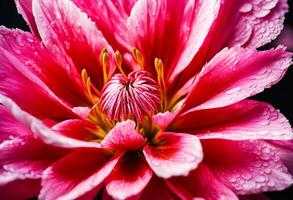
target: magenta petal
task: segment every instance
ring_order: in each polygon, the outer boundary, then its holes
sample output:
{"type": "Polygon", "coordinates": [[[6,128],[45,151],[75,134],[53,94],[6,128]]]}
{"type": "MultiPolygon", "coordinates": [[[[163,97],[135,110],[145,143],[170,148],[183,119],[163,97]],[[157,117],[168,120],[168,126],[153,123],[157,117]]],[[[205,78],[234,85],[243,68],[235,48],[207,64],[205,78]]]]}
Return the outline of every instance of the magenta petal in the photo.
{"type": "Polygon", "coordinates": [[[202,148],[199,139],[195,136],[183,133],[162,132],[157,135],[155,139],[156,145],[149,144],[144,147],[143,152],[148,163],[156,175],[163,178],[169,178],[173,176],[187,176],[190,171],[196,168],[203,158],[202,148]]]}
{"type": "Polygon", "coordinates": [[[152,116],[152,120],[157,124],[155,125],[158,125],[161,130],[165,130],[168,126],[173,120],[176,115],[176,113],[173,113],[168,111],[164,113],[157,113],[157,114],[152,116]]]}
{"type": "Polygon", "coordinates": [[[91,147],[92,148],[100,148],[100,144],[99,143],[91,142],[87,142],[67,137],[56,132],[55,132],[43,124],[41,121],[20,109],[12,100],[0,94],[0,102],[17,120],[23,124],[35,134],[35,136],[36,136],[42,140],[47,144],[60,147],[69,148],[91,147]]]}
{"type": "MultiPolygon", "coordinates": [[[[51,52],[57,59],[61,60],[61,63],[70,63],[69,69],[73,71],[77,69],[72,69],[72,61],[77,68],[79,73],[84,67],[90,75],[93,82],[101,89],[102,79],[102,67],[99,60],[99,56],[103,48],[107,48],[108,52],[113,53],[111,46],[107,42],[102,34],[95,25],[74,3],[69,0],[57,1],[58,0],[49,1],[40,0],[36,1],[33,1],[33,11],[41,37],[45,44],[51,52]]],[[[116,67],[111,63],[108,67],[108,74],[112,74],[116,67]]]]}
{"type": "Polygon", "coordinates": [[[123,150],[135,150],[141,147],[145,142],[145,140],[142,135],[139,134],[135,129],[135,122],[130,120],[128,120],[116,124],[116,126],[109,132],[101,143],[102,147],[107,148],[111,148],[123,150]]]}
{"type": "Polygon", "coordinates": [[[39,36],[39,35],[35,21],[32,11],[32,1],[34,0],[14,0],[16,4],[18,12],[20,13],[28,24],[32,33],[37,36],[39,36]]]}
{"type": "Polygon", "coordinates": [[[151,179],[152,175],[152,170],[151,170],[142,156],[135,152],[127,153],[121,158],[111,174],[107,179],[106,183],[106,187],[107,191],[113,198],[118,199],[125,199],[132,196],[136,195],[142,191],[151,179]]]}
{"type": "Polygon", "coordinates": [[[42,181],[42,189],[40,195],[40,199],[45,199],[52,200],[57,198],[68,199],[75,199],[87,193],[96,188],[101,188],[103,184],[104,179],[108,176],[118,161],[119,157],[113,157],[109,154],[102,151],[91,149],[93,150],[80,150],[72,153],[50,166],[44,173],[42,181]]]}
{"type": "Polygon", "coordinates": [[[236,140],[258,139],[285,140],[292,139],[293,136],[290,124],[286,118],[277,110],[267,103],[249,100],[245,100],[226,107],[203,110],[198,110],[177,116],[173,121],[170,130],[178,132],[180,131],[195,134],[201,139],[208,138],[214,138],[236,140]]]}
{"type": "Polygon", "coordinates": [[[183,111],[187,111],[221,107],[232,104],[263,91],[264,89],[269,87],[280,80],[291,62],[291,53],[286,52],[283,47],[266,51],[258,52],[254,50],[247,49],[243,49],[239,47],[234,47],[232,48],[223,50],[214,57],[202,70],[196,79],[189,93],[183,106],[183,111]]]}
{"type": "Polygon", "coordinates": [[[203,147],[205,156],[204,161],[209,168],[217,177],[221,181],[238,195],[242,195],[258,193],[269,191],[275,191],[282,190],[290,186],[293,182],[292,176],[288,172],[287,168],[282,163],[278,154],[278,150],[267,143],[260,140],[239,141],[217,140],[209,140],[201,140],[203,147]]]}
{"type": "Polygon", "coordinates": [[[202,198],[206,200],[225,199],[234,200],[238,199],[236,195],[227,187],[216,178],[206,165],[200,164],[197,169],[192,171],[187,177],[178,177],[167,180],[167,182],[171,190],[175,192],[181,199],[187,199],[202,198]]]}

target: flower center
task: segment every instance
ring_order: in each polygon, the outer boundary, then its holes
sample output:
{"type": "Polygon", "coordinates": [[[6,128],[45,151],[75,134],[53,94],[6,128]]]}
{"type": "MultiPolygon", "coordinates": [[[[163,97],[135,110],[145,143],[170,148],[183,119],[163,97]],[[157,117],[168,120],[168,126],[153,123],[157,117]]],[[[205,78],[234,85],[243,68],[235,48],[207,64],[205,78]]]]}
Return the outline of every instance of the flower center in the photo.
{"type": "Polygon", "coordinates": [[[107,115],[110,120],[119,121],[129,119],[135,119],[141,122],[145,116],[152,114],[156,111],[160,104],[160,91],[156,82],[152,77],[152,76],[149,72],[142,70],[138,70],[130,73],[126,76],[125,74],[120,73],[113,75],[111,79],[104,87],[101,93],[100,104],[100,109],[103,113],[107,115]]]}

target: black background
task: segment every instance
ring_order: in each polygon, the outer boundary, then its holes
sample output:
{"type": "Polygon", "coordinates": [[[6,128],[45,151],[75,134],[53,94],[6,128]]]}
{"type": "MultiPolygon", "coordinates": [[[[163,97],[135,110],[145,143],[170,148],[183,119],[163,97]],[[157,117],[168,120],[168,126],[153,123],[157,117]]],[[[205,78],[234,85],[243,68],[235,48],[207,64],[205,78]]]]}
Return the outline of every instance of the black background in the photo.
{"type": "MultiPolygon", "coordinates": [[[[293,124],[293,88],[292,90],[293,82],[293,69],[292,65],[282,80],[271,88],[266,90],[260,94],[257,95],[251,98],[267,102],[271,104],[276,108],[280,110],[289,120],[292,126],[293,124]]],[[[0,0],[0,24],[10,28],[19,28],[23,30],[29,31],[28,27],[20,15],[18,14],[13,0],[0,0]]],[[[293,188],[280,192],[274,192],[266,194],[273,200],[293,200],[293,188]]],[[[290,12],[286,14],[286,19],[285,24],[293,29],[293,0],[289,1],[290,8],[290,12]]],[[[270,44],[261,49],[266,49],[276,45],[270,44]]],[[[291,35],[291,40],[293,40],[293,35],[291,35]]]]}

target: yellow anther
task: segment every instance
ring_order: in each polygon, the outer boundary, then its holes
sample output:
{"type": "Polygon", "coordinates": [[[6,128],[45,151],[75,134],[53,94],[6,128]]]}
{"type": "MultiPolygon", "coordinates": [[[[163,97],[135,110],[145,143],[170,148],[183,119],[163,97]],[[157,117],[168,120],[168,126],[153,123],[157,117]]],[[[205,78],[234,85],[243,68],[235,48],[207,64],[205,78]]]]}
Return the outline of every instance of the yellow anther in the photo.
{"type": "Polygon", "coordinates": [[[161,97],[163,108],[164,109],[166,105],[165,106],[166,102],[166,88],[165,83],[164,70],[164,66],[162,60],[158,58],[155,58],[154,63],[157,74],[157,78],[160,89],[161,97]]]}
{"type": "Polygon", "coordinates": [[[119,51],[116,51],[115,54],[115,58],[116,64],[119,70],[124,77],[127,77],[124,71],[123,72],[122,63],[123,60],[121,55],[119,51]]]}
{"type": "Polygon", "coordinates": [[[144,61],[143,57],[141,53],[138,49],[134,48],[132,48],[132,52],[133,56],[140,67],[142,71],[144,68],[144,61]]]}
{"type": "Polygon", "coordinates": [[[100,62],[102,66],[103,72],[103,78],[104,84],[107,83],[108,79],[107,69],[109,57],[107,50],[104,47],[100,55],[100,62]]]}
{"type": "Polygon", "coordinates": [[[96,101],[92,93],[92,90],[90,89],[93,89],[95,93],[99,96],[100,96],[100,92],[92,85],[90,78],[87,73],[86,69],[83,69],[81,73],[81,78],[84,86],[85,86],[88,96],[89,100],[94,104],[96,103],[96,101]]]}

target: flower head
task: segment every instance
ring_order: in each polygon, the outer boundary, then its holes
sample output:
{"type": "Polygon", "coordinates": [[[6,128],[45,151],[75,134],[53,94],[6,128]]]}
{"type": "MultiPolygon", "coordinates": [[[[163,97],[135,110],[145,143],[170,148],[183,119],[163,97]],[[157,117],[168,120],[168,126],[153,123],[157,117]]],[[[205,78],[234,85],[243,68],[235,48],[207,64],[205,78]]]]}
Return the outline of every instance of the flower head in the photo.
{"type": "Polygon", "coordinates": [[[0,27],[0,34],[0,117],[0,167],[0,198],[30,198],[38,195],[40,199],[93,199],[100,193],[104,198],[125,199],[131,198],[146,199],[237,199],[254,194],[259,199],[262,192],[282,190],[292,185],[291,169],[287,162],[291,155],[291,150],[285,150],[293,137],[290,125],[284,116],[269,104],[245,99],[262,91],[280,80],[291,63],[291,54],[282,46],[266,51],[255,50],[274,39],[281,31],[287,4],[285,0],[261,1],[240,1],[224,0],[220,1],[130,0],[101,1],[87,0],[34,0],[30,1],[16,0],[18,9],[31,28],[31,33],[0,27]],[[15,195],[15,188],[25,188],[15,195]]]}

